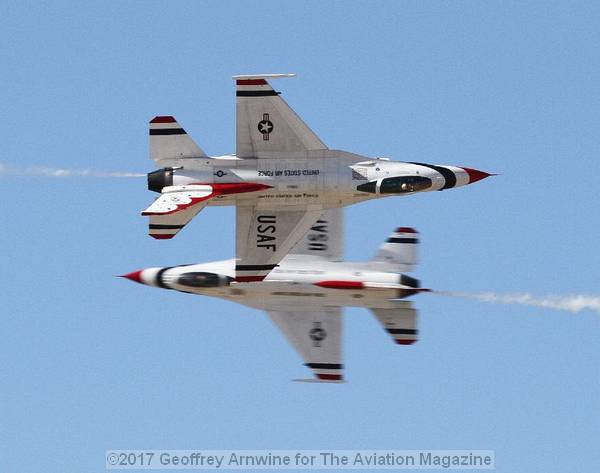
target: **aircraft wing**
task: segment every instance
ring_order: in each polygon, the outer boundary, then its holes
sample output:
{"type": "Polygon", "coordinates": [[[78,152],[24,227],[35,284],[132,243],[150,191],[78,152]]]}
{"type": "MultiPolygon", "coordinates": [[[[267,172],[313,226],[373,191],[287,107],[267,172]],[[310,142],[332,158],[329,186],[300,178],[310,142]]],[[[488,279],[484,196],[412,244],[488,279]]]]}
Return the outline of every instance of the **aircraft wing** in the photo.
{"type": "Polygon", "coordinates": [[[298,307],[284,310],[267,310],[269,316],[304,360],[306,366],[312,369],[317,379],[323,381],[343,381],[343,369],[341,353],[342,309],[338,307],[329,307],[316,310],[298,307]]]}
{"type": "Polygon", "coordinates": [[[296,255],[301,255],[304,260],[307,257],[320,258],[330,261],[342,261],[343,257],[343,209],[339,208],[326,210],[290,252],[288,258],[292,259],[296,255]]]}
{"type": "Polygon", "coordinates": [[[277,209],[264,209],[257,205],[237,205],[236,210],[236,282],[245,282],[262,281],[271,270],[287,255],[290,250],[304,235],[313,225],[322,214],[323,210],[321,206],[290,206],[277,209]]]}
{"type": "Polygon", "coordinates": [[[236,155],[241,158],[252,157],[269,157],[270,153],[315,150],[328,148],[269,84],[266,79],[271,78],[289,77],[293,74],[266,74],[264,75],[242,75],[233,77],[236,81],[236,155]]]}

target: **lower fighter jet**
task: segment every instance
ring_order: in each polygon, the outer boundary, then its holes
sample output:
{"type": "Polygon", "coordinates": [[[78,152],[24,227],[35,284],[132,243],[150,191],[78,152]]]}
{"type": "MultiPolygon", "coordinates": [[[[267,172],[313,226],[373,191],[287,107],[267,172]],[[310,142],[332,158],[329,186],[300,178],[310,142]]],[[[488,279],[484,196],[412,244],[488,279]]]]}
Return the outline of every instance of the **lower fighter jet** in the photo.
{"type": "Polygon", "coordinates": [[[411,302],[403,299],[428,289],[422,289],[418,280],[405,274],[413,270],[417,262],[418,234],[413,228],[399,227],[380,247],[373,259],[367,262],[342,262],[343,243],[342,210],[335,209],[326,212],[310,229],[287,256],[260,282],[237,282],[235,259],[207,263],[140,270],[121,276],[133,281],[151,286],[194,294],[218,297],[265,311],[305,361],[305,365],[312,370],[316,378],[297,381],[330,382],[342,382],[344,378],[341,346],[342,326],[342,310],[344,306],[369,308],[396,344],[409,345],[417,341],[417,311],[411,302]]]}

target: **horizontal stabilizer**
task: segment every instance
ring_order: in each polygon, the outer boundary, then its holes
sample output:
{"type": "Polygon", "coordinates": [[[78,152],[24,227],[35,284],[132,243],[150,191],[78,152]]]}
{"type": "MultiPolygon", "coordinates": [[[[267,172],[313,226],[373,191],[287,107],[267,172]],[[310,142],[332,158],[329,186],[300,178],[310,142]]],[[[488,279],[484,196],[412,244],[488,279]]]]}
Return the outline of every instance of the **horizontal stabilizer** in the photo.
{"type": "Polygon", "coordinates": [[[159,239],[169,239],[173,237],[196,215],[207,205],[209,200],[220,195],[256,192],[267,189],[271,186],[257,183],[240,182],[242,183],[202,184],[164,187],[161,194],[141,215],[150,217],[149,232],[150,236],[159,239]]]}
{"type": "Polygon", "coordinates": [[[196,215],[207,205],[207,201],[214,196],[212,186],[206,185],[191,185],[189,186],[173,186],[165,187],[160,195],[147,209],[142,212],[142,216],[150,216],[149,229],[149,235],[157,239],[168,239],[172,238],[196,215]]]}
{"type": "Polygon", "coordinates": [[[208,185],[190,185],[186,186],[169,186],[164,188],[160,197],[155,200],[147,209],[142,212],[143,216],[172,214],[186,209],[212,197],[213,191],[212,186],[208,185]]]}
{"type": "Polygon", "coordinates": [[[379,309],[374,308],[370,309],[383,327],[397,344],[404,345],[409,345],[414,343],[418,340],[417,317],[417,310],[411,307],[400,307],[392,309],[379,309]]]}

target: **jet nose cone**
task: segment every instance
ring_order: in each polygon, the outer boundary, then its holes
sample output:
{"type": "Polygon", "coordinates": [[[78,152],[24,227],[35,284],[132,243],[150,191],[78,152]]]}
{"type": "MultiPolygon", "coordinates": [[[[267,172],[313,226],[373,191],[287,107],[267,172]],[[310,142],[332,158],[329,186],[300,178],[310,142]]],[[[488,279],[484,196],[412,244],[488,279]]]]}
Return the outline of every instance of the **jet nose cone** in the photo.
{"type": "Polygon", "coordinates": [[[479,181],[495,174],[493,174],[478,170],[470,168],[463,167],[462,169],[467,173],[469,177],[469,181],[468,184],[470,184],[479,181]]]}
{"type": "Polygon", "coordinates": [[[144,283],[141,277],[143,270],[139,270],[127,274],[121,275],[118,277],[122,277],[141,284],[145,284],[144,283]]]}

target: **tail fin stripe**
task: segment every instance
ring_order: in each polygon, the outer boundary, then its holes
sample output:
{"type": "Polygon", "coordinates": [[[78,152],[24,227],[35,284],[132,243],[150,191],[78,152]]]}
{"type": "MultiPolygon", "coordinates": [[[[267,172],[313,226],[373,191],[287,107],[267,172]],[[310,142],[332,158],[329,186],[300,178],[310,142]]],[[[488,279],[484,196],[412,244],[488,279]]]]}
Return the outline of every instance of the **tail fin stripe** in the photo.
{"type": "Polygon", "coordinates": [[[149,132],[150,135],[183,135],[187,134],[185,130],[182,128],[164,128],[160,129],[150,129],[149,132]]]}
{"type": "Polygon", "coordinates": [[[420,241],[416,238],[407,238],[391,237],[386,240],[387,243],[397,243],[414,244],[418,244],[419,242],[420,241]]]}
{"type": "Polygon", "coordinates": [[[418,335],[418,330],[414,329],[391,328],[390,328],[386,328],[387,332],[393,335],[418,335]]]}
{"type": "Polygon", "coordinates": [[[239,90],[236,92],[236,96],[243,97],[257,97],[272,96],[276,96],[280,94],[280,93],[273,90],[239,90]]]}
{"type": "Polygon", "coordinates": [[[176,123],[175,117],[171,116],[157,116],[151,120],[150,123],[176,123]]]}
{"type": "Polygon", "coordinates": [[[344,368],[343,364],[327,363],[305,363],[305,367],[306,366],[313,369],[335,369],[340,370],[344,368]]]}
{"type": "Polygon", "coordinates": [[[239,79],[236,81],[236,85],[268,85],[266,80],[264,79],[239,79]]]}

